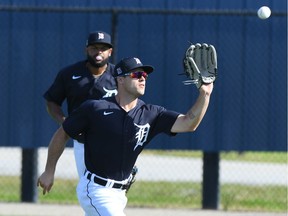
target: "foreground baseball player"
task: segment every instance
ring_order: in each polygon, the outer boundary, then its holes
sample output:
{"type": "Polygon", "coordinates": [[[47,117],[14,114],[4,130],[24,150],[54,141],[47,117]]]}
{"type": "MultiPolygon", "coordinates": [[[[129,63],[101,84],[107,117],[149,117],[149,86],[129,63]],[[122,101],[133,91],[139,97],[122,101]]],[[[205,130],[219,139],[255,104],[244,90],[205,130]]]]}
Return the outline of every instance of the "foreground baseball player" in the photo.
{"type": "MultiPolygon", "coordinates": [[[[105,32],[101,31],[96,31],[89,34],[86,44],[86,51],[87,59],[68,66],[63,69],[58,73],[56,78],[50,88],[45,92],[44,97],[46,99],[47,111],[55,121],[61,125],[66,118],[61,107],[65,99],[67,99],[68,116],[74,110],[79,107],[82,103],[88,99],[99,99],[112,96],[117,94],[116,83],[113,75],[114,65],[108,62],[111,55],[113,47],[111,43],[111,36],[105,32]]],[[[80,142],[83,142],[83,137],[76,137],[73,141],[75,161],[76,161],[76,166],[79,177],[82,176],[85,170],[84,159],[84,145],[80,142]]]]}
{"type": "Polygon", "coordinates": [[[146,104],[138,98],[144,94],[148,75],[154,70],[152,66],[142,64],[139,58],[134,57],[121,60],[115,67],[115,76],[118,86],[118,94],[114,97],[97,100],[89,100],[84,103],[64,121],[62,125],[55,133],[50,142],[47,161],[44,173],[38,178],[38,183],[43,189],[43,195],[50,191],[53,184],[55,171],[57,162],[65,147],[65,144],[70,137],[75,138],[81,133],[85,133],[85,158],[86,170],[84,174],[81,178],[77,187],[77,193],[78,199],[87,216],[123,216],[125,207],[127,202],[125,191],[131,177],[131,171],[138,156],[144,148],[157,134],[164,133],[172,136],[182,132],[193,132],[198,126],[206,113],[213,88],[213,83],[208,84],[204,84],[199,87],[199,95],[194,105],[184,114],[169,110],[157,105],[146,104]]]}

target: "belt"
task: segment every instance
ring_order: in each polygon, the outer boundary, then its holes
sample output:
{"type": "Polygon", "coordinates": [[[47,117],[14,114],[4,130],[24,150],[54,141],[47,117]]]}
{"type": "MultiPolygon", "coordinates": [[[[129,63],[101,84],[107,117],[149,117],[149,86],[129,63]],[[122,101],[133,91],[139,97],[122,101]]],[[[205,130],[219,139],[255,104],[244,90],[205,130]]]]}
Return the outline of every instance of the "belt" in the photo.
{"type": "Polygon", "coordinates": [[[95,183],[100,185],[103,186],[111,188],[120,189],[124,190],[127,189],[127,184],[124,184],[118,183],[113,180],[108,179],[106,180],[102,178],[100,178],[93,174],[87,170],[86,169],[84,174],[88,180],[93,180],[94,182],[95,183]]]}

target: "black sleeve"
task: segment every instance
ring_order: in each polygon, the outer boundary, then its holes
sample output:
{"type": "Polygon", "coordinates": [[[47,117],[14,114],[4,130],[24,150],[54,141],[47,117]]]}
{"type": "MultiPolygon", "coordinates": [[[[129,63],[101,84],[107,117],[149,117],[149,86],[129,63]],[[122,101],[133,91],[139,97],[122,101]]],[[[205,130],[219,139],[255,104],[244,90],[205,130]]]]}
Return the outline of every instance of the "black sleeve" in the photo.
{"type": "Polygon", "coordinates": [[[75,139],[79,138],[79,134],[85,134],[85,133],[88,128],[89,122],[89,118],[88,116],[91,110],[92,105],[88,102],[90,101],[86,101],[77,109],[70,114],[65,120],[62,125],[62,126],[64,130],[68,135],[74,139],[75,139]]]}
{"type": "Polygon", "coordinates": [[[60,106],[61,106],[66,97],[65,90],[65,82],[63,77],[63,73],[61,70],[57,75],[53,83],[48,90],[44,93],[43,97],[48,101],[50,101],[54,102],[60,106]]]}
{"type": "Polygon", "coordinates": [[[150,108],[149,108],[152,113],[156,113],[157,117],[154,123],[155,123],[153,129],[153,136],[160,133],[164,133],[168,135],[174,136],[177,134],[175,133],[171,133],[171,130],[176,120],[180,114],[180,113],[174,111],[168,110],[161,106],[155,105],[150,105],[150,108]]]}

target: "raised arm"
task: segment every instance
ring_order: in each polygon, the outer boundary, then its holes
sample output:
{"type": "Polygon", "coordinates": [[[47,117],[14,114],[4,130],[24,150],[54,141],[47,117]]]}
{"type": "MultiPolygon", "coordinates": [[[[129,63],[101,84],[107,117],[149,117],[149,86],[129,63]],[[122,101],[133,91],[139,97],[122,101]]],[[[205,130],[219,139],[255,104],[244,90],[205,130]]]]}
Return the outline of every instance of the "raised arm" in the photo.
{"type": "Polygon", "coordinates": [[[199,89],[199,95],[195,103],[188,111],[186,115],[179,115],[173,126],[171,130],[171,132],[177,133],[184,132],[194,132],[201,122],[207,110],[209,104],[210,98],[210,96],[213,90],[213,83],[210,84],[208,84],[202,85],[199,89]]]}
{"type": "Polygon", "coordinates": [[[54,176],[56,168],[56,165],[58,161],[64,150],[66,142],[68,141],[69,137],[65,132],[61,126],[54,134],[50,142],[48,149],[48,154],[46,163],[45,170],[39,178],[38,177],[37,186],[43,187],[43,193],[44,195],[51,190],[52,187],[54,182],[54,176]]]}

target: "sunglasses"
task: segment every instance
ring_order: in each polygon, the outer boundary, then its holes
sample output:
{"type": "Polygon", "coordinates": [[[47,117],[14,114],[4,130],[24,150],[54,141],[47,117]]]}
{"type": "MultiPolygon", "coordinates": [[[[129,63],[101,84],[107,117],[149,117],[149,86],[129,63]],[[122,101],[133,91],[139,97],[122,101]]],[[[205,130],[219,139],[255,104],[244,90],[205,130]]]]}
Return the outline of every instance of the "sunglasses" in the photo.
{"type": "Polygon", "coordinates": [[[147,79],[148,75],[146,72],[142,71],[135,71],[137,72],[127,73],[123,75],[126,76],[131,76],[129,77],[134,78],[141,79],[139,78],[144,77],[144,79],[147,79]]]}

